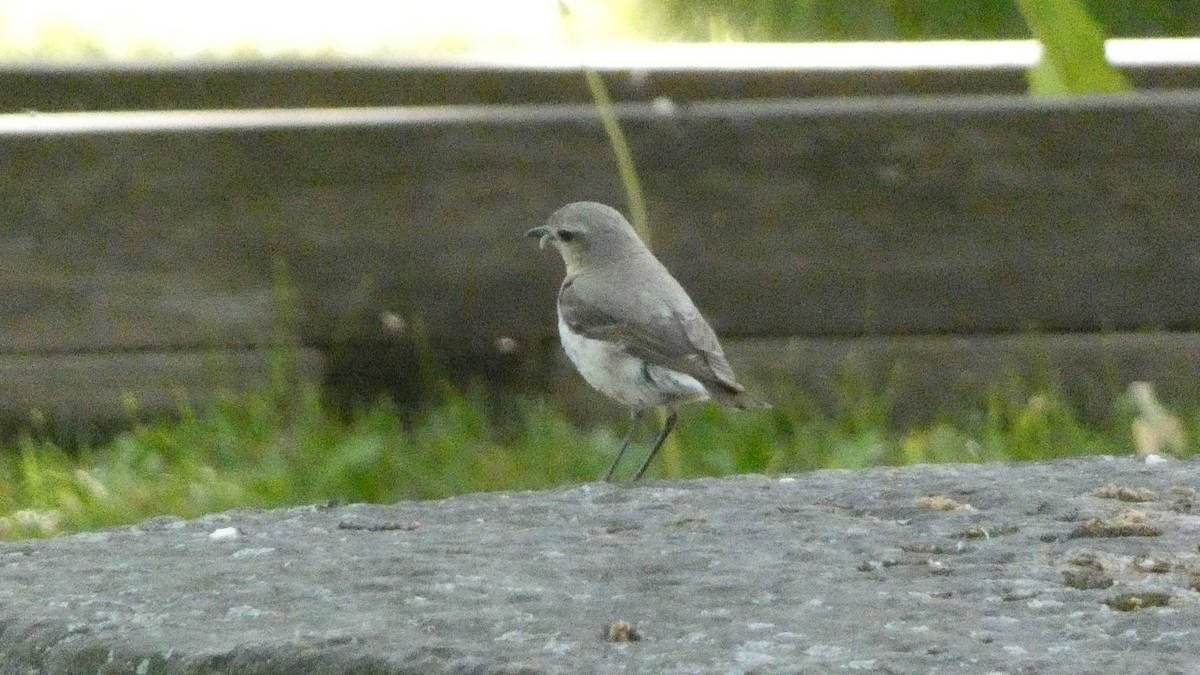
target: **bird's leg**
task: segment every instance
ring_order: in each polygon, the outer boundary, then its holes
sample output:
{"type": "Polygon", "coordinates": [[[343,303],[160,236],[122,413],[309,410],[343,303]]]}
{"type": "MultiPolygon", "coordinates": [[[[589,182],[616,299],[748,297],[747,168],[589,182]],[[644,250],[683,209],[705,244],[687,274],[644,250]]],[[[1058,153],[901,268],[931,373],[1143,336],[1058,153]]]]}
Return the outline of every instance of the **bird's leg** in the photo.
{"type": "Polygon", "coordinates": [[[611,482],[614,472],[630,444],[634,434],[644,413],[644,410],[636,410],[631,412],[631,422],[628,430],[624,438],[618,454],[603,478],[605,482],[611,482]]]}
{"type": "Polygon", "coordinates": [[[675,425],[677,420],[677,411],[671,410],[666,420],[663,428],[656,440],[655,443],[645,461],[632,480],[636,481],[639,480],[645,472],[658,452],[675,425]]]}

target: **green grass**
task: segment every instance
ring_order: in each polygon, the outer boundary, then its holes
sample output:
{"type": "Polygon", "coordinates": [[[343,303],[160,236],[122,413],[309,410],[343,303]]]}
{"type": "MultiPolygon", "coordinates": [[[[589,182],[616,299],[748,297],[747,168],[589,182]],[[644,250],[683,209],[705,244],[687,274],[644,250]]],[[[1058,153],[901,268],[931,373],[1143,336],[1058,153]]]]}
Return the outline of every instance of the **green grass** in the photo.
{"type": "MultiPolygon", "coordinates": [[[[103,444],[69,451],[29,432],[0,453],[0,538],[42,536],[133,522],[161,513],[190,517],[237,507],[273,507],[335,500],[381,502],[442,497],[474,491],[535,489],[596,480],[614,455],[626,416],[614,407],[611,427],[579,428],[544,400],[519,400],[511,411],[493,411],[482,391],[464,393],[441,384],[435,403],[422,412],[402,411],[385,402],[346,417],[326,407],[315,387],[277,387],[276,392],[230,398],[201,411],[184,408],[179,419],[139,425],[103,444]]],[[[1077,454],[1129,454],[1128,411],[1116,411],[1108,429],[1085,425],[1062,399],[1050,391],[1019,400],[994,395],[967,422],[946,421],[902,431],[890,430],[886,399],[847,385],[833,415],[800,396],[761,413],[729,411],[711,405],[685,409],[677,431],[681,454],[678,470],[666,476],[664,464],[651,467],[650,477],[697,477],[752,472],[779,474],[828,467],[848,468],[912,463],[1043,459],[1077,454]]],[[[624,471],[634,471],[652,431],[645,429],[624,471]]],[[[1195,418],[1186,424],[1195,439],[1195,418]]]]}

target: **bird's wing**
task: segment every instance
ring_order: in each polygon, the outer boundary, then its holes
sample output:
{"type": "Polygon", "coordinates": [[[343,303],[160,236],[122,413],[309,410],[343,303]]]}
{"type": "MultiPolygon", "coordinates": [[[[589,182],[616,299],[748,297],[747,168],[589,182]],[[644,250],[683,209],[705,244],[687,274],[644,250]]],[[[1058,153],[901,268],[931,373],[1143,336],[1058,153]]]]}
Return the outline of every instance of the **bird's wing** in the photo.
{"type": "Polygon", "coordinates": [[[673,315],[677,321],[682,327],[692,347],[702,354],[717,381],[737,392],[745,390],[737,381],[731,367],[725,357],[714,330],[694,307],[689,311],[681,312],[676,311],[673,315]]]}
{"type": "Polygon", "coordinates": [[[674,308],[666,313],[643,307],[647,311],[631,311],[627,306],[632,303],[616,301],[625,297],[610,293],[588,293],[586,283],[575,283],[576,279],[564,283],[559,294],[559,310],[565,324],[575,332],[588,338],[618,343],[630,354],[649,363],[687,374],[707,385],[719,385],[730,393],[738,393],[743,391],[724,355],[714,332],[695,307],[674,308]]]}

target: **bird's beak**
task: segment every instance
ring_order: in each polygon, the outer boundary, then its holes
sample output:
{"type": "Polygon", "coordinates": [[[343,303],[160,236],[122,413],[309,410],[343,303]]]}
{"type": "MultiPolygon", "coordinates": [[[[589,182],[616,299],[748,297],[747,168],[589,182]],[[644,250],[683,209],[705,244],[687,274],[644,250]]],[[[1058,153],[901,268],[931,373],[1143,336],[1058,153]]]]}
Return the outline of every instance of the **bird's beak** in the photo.
{"type": "Polygon", "coordinates": [[[525,236],[539,239],[539,248],[544,249],[551,236],[551,232],[548,227],[541,226],[530,229],[526,232],[525,236]]]}

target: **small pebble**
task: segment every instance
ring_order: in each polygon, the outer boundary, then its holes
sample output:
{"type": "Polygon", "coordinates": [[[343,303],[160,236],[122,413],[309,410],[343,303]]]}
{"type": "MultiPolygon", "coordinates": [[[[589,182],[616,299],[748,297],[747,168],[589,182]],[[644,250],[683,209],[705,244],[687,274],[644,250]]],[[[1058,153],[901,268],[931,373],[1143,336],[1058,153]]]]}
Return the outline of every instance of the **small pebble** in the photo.
{"type": "Polygon", "coordinates": [[[615,643],[640,641],[643,638],[636,628],[629,621],[619,620],[606,625],[604,629],[603,636],[606,641],[615,643]]]}
{"type": "Polygon", "coordinates": [[[241,535],[240,530],[236,527],[222,527],[224,528],[219,528],[210,533],[209,538],[214,541],[230,541],[238,539],[241,535]]]}

